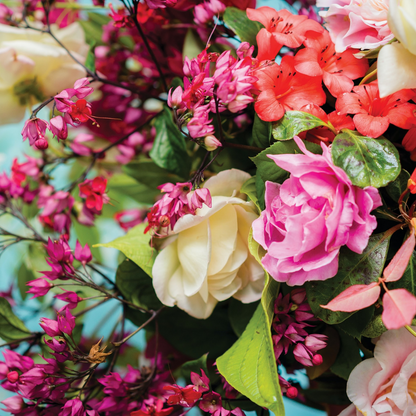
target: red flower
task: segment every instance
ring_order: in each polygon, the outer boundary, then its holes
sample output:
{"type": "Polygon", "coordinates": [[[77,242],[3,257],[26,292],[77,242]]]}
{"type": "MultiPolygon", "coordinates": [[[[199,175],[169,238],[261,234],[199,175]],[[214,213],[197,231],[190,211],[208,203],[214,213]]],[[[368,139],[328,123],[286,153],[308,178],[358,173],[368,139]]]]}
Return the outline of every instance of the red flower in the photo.
{"type": "Polygon", "coordinates": [[[355,114],[353,120],[357,131],[363,135],[375,138],[380,137],[389,127],[390,123],[398,127],[405,129],[410,129],[415,123],[414,111],[416,111],[416,105],[407,102],[414,97],[415,93],[409,89],[404,89],[384,98],[379,97],[378,81],[374,81],[369,84],[361,85],[354,87],[352,93],[345,93],[337,99],[336,108],[339,114],[355,114]]]}
{"type": "Polygon", "coordinates": [[[310,32],[304,43],[306,48],[299,50],[295,57],[295,69],[300,73],[311,76],[323,76],[323,81],[332,95],[336,97],[345,92],[350,92],[354,85],[353,80],[364,76],[368,68],[368,60],[364,59],[358,59],[354,57],[355,50],[349,49],[342,53],[335,53],[335,44],[331,41],[329,33],[326,30],[321,34],[310,32]]]}
{"type": "Polygon", "coordinates": [[[305,75],[297,73],[294,68],[294,58],[286,55],[282,60],[280,65],[271,65],[258,70],[253,74],[259,79],[253,86],[261,91],[255,104],[255,109],[259,117],[265,121],[275,121],[282,118],[286,110],[298,110],[302,107],[308,104],[315,104],[319,106],[325,103],[326,97],[321,85],[321,80],[317,77],[309,77],[305,75]]]}
{"type": "Polygon", "coordinates": [[[86,207],[89,209],[96,209],[97,211],[101,211],[104,203],[108,201],[108,198],[105,193],[106,188],[107,184],[107,180],[101,177],[97,177],[92,180],[85,180],[83,183],[79,184],[80,196],[86,199],[86,207]]]}
{"type": "Polygon", "coordinates": [[[170,414],[173,410],[173,408],[171,407],[163,409],[163,401],[161,400],[157,400],[156,406],[151,406],[153,405],[147,406],[147,410],[141,410],[135,411],[130,414],[130,416],[166,416],[170,414]]]}
{"type": "Polygon", "coordinates": [[[182,388],[182,387],[175,385],[163,386],[163,389],[167,391],[172,391],[176,394],[169,396],[167,401],[169,405],[180,405],[186,407],[191,407],[201,396],[203,392],[195,390],[195,386],[191,385],[182,388]]]}
{"type": "Polygon", "coordinates": [[[92,117],[91,105],[84,99],[79,99],[73,104],[72,104],[68,113],[74,121],[79,122],[85,122],[89,120],[96,124],[96,120],[92,117]]]}
{"type": "Polygon", "coordinates": [[[127,27],[133,27],[133,22],[131,17],[130,16],[126,16],[125,13],[124,9],[119,9],[117,13],[113,8],[112,4],[110,2],[109,6],[112,12],[113,13],[109,15],[114,21],[114,26],[118,28],[127,27]]]}
{"type": "Polygon", "coordinates": [[[248,7],[253,8],[257,7],[256,6],[256,0],[221,0],[223,4],[227,6],[228,7],[234,7],[238,8],[242,10],[246,10],[248,7]]]}
{"type": "Polygon", "coordinates": [[[404,147],[406,151],[410,152],[410,158],[412,161],[416,161],[416,127],[412,127],[406,134],[403,140],[402,144],[404,147]]]}
{"type": "Polygon", "coordinates": [[[305,16],[294,15],[285,9],[278,11],[269,7],[265,6],[257,9],[247,9],[247,15],[250,20],[258,21],[266,27],[261,29],[256,38],[259,50],[257,58],[260,60],[274,60],[283,45],[291,48],[299,48],[306,39],[305,33],[308,31],[322,33],[324,30],[320,24],[313,20],[309,19],[305,16]]]}

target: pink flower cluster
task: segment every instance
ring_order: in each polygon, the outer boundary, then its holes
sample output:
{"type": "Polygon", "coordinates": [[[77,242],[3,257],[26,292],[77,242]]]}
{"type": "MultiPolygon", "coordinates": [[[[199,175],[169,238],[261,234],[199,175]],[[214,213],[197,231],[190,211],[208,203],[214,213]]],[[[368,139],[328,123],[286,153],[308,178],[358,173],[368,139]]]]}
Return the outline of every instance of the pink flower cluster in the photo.
{"type": "Polygon", "coordinates": [[[344,171],[333,163],[329,149],[322,144],[323,155],[314,154],[308,151],[300,138],[294,137],[295,141],[303,154],[268,155],[279,167],[292,174],[282,185],[267,181],[265,197],[266,208],[258,219],[253,222],[253,238],[268,252],[261,261],[264,267],[274,279],[292,286],[301,286],[307,281],[328,279],[336,275],[338,268],[338,258],[340,247],[344,245],[356,253],[362,253],[368,243],[369,238],[377,225],[377,220],[370,212],[382,204],[380,196],[376,188],[372,187],[360,188],[353,185],[344,171]]]}
{"type": "Polygon", "coordinates": [[[306,299],[306,293],[305,289],[300,288],[293,290],[285,296],[280,292],[275,302],[274,309],[275,315],[272,326],[275,333],[272,337],[276,359],[279,363],[279,358],[282,353],[287,354],[290,347],[294,347],[293,352],[295,359],[305,366],[310,366],[322,364],[322,356],[316,352],[326,347],[326,336],[321,334],[308,334],[305,328],[313,326],[307,321],[315,320],[314,316],[306,299]]]}
{"type": "Polygon", "coordinates": [[[214,16],[219,16],[225,12],[226,6],[219,0],[210,0],[196,6],[195,5],[194,12],[194,20],[197,25],[203,26],[213,21],[214,16]]]}
{"type": "Polygon", "coordinates": [[[65,89],[54,97],[56,109],[61,112],[63,116],[59,115],[52,118],[49,123],[44,120],[34,117],[27,120],[23,128],[22,133],[23,141],[29,139],[29,144],[39,150],[44,150],[49,147],[46,137],[46,130],[50,130],[55,137],[59,140],[65,140],[68,136],[68,129],[67,124],[74,126],[91,119],[95,124],[96,122],[92,117],[91,106],[84,98],[93,92],[93,88],[88,86],[90,82],[86,77],[75,82],[74,88],[65,89]],[[76,102],[72,101],[74,96],[78,99],[76,102]]]}
{"type": "Polygon", "coordinates": [[[228,50],[220,55],[213,53],[208,54],[205,49],[197,58],[191,60],[186,57],[183,70],[186,76],[184,80],[184,91],[180,86],[169,92],[168,105],[176,110],[177,114],[181,116],[178,123],[182,125],[186,123],[190,135],[192,139],[209,138],[207,147],[216,148],[222,144],[214,137],[215,130],[209,117],[210,112],[215,113],[227,110],[232,113],[236,113],[246,108],[248,104],[254,101],[251,93],[252,85],[258,79],[251,74],[258,61],[252,58],[254,48],[244,41],[237,50],[238,58],[234,58],[228,50]],[[215,63],[215,68],[211,74],[211,63],[215,63]]]}
{"type": "Polygon", "coordinates": [[[211,208],[212,204],[211,196],[209,190],[205,188],[201,188],[191,191],[192,187],[192,182],[178,183],[175,185],[171,183],[166,183],[157,188],[166,194],[155,204],[147,216],[148,224],[144,232],[146,233],[150,230],[158,235],[162,231],[168,233],[169,226],[172,231],[178,219],[187,214],[195,215],[197,209],[202,208],[203,204],[211,208]]]}

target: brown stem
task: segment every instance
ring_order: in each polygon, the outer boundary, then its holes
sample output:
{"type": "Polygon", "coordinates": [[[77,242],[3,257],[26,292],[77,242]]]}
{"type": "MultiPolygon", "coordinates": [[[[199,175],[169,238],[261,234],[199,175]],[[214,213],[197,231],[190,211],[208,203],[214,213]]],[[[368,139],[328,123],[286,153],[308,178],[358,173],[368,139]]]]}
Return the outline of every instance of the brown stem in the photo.
{"type": "Polygon", "coordinates": [[[93,304],[87,307],[83,310],[73,315],[76,317],[76,318],[97,307],[106,302],[111,298],[107,297],[100,301],[93,304]]]}

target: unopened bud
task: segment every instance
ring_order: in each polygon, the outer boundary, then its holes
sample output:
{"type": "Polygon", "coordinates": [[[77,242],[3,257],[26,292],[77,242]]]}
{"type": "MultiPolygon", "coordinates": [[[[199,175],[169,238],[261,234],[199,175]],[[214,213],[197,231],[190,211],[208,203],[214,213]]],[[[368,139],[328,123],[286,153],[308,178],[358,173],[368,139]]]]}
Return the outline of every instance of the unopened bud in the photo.
{"type": "Polygon", "coordinates": [[[43,137],[40,137],[34,144],[35,147],[39,150],[44,150],[48,148],[48,144],[47,140],[43,137]]]}
{"type": "Polygon", "coordinates": [[[218,147],[222,147],[222,145],[220,141],[214,136],[213,135],[209,135],[204,138],[204,144],[205,148],[209,151],[213,151],[217,149],[218,147]]]}
{"type": "Polygon", "coordinates": [[[323,359],[321,355],[320,354],[316,354],[312,359],[312,363],[315,365],[321,365],[323,363],[323,359]]]}
{"type": "Polygon", "coordinates": [[[181,86],[178,86],[172,93],[172,89],[169,91],[168,96],[168,100],[167,100],[169,107],[173,108],[177,108],[181,106],[182,102],[182,97],[183,91],[181,86]]]}
{"type": "Polygon", "coordinates": [[[19,375],[17,371],[12,371],[7,374],[7,378],[10,383],[14,383],[19,380],[19,375]]]}
{"type": "Polygon", "coordinates": [[[295,387],[292,386],[287,389],[286,396],[291,399],[295,399],[298,395],[298,391],[296,387],[295,387]]]}

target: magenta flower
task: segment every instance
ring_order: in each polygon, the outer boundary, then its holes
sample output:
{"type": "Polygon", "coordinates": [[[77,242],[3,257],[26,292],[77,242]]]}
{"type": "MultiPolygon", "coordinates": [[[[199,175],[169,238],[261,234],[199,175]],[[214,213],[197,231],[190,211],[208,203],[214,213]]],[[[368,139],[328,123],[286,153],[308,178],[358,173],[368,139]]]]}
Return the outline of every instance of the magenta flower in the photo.
{"type": "Polygon", "coordinates": [[[62,301],[68,302],[68,303],[67,307],[70,309],[74,309],[77,305],[82,299],[76,293],[72,291],[68,291],[64,290],[64,293],[63,293],[53,296],[57,299],[64,300],[62,301]]]}
{"type": "Polygon", "coordinates": [[[199,403],[199,408],[205,412],[213,413],[218,411],[221,410],[222,406],[222,400],[220,394],[219,394],[215,392],[210,392],[203,395],[201,400],[199,403]]]}
{"type": "Polygon", "coordinates": [[[24,141],[29,138],[29,144],[36,147],[37,149],[42,150],[46,149],[48,147],[48,143],[45,137],[46,129],[49,129],[49,126],[47,122],[41,119],[35,117],[26,121],[21,133],[24,141]]]}
{"type": "Polygon", "coordinates": [[[20,411],[24,409],[27,406],[21,396],[16,395],[8,398],[0,402],[6,407],[1,410],[14,414],[20,414],[20,411]]]}
{"type": "Polygon", "coordinates": [[[64,307],[65,315],[61,312],[58,312],[58,327],[61,332],[66,334],[71,335],[73,330],[75,326],[75,318],[71,313],[68,307],[64,307]]]}
{"type": "Polygon", "coordinates": [[[42,296],[46,295],[53,286],[52,284],[47,281],[48,280],[41,278],[40,278],[27,282],[27,286],[29,286],[32,288],[26,293],[30,293],[34,295],[31,299],[42,296]]]}
{"type": "Polygon", "coordinates": [[[201,369],[201,376],[195,372],[191,372],[190,376],[192,383],[197,389],[198,391],[203,392],[208,391],[209,389],[209,385],[210,381],[208,377],[206,375],[203,369],[201,369]]]}
{"type": "Polygon", "coordinates": [[[59,329],[58,322],[54,320],[47,318],[42,318],[39,324],[45,332],[48,335],[52,337],[57,336],[61,336],[63,332],[59,329]]]}
{"type": "Polygon", "coordinates": [[[322,144],[323,154],[319,155],[309,152],[300,138],[294,137],[303,154],[267,155],[280,167],[292,174],[282,185],[267,181],[265,198],[266,208],[258,219],[253,222],[253,237],[267,252],[262,261],[263,266],[275,280],[286,283],[290,286],[303,285],[306,281],[325,280],[336,275],[338,268],[338,258],[340,247],[344,245],[356,253],[362,253],[366,247],[370,236],[377,225],[376,218],[370,214],[372,210],[383,204],[377,189],[373,187],[360,188],[352,185],[350,180],[344,171],[333,164],[328,148],[322,144]]]}
{"type": "Polygon", "coordinates": [[[84,266],[88,263],[92,261],[92,256],[91,251],[87,243],[83,248],[77,239],[74,256],[76,260],[80,261],[84,266]]]}
{"type": "Polygon", "coordinates": [[[65,140],[68,136],[68,129],[67,124],[62,116],[55,116],[57,117],[53,117],[50,121],[50,129],[54,136],[56,136],[58,140],[65,140]]]}
{"type": "Polygon", "coordinates": [[[68,400],[62,408],[62,410],[59,414],[59,416],[84,416],[85,413],[84,408],[82,402],[79,398],[74,398],[76,399],[68,400]]]}

